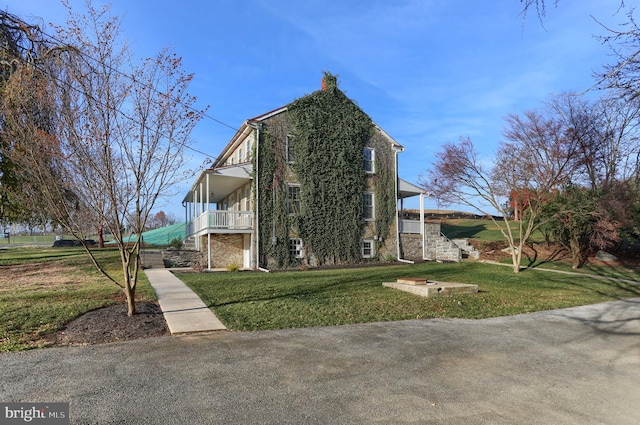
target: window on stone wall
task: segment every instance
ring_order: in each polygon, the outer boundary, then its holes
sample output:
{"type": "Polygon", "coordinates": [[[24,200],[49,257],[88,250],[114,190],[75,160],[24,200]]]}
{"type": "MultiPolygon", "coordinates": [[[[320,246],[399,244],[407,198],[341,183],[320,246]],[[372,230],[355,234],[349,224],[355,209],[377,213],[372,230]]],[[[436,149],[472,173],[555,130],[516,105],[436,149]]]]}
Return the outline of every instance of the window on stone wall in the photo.
{"type": "Polygon", "coordinates": [[[296,214],[300,213],[300,185],[293,185],[291,184],[287,186],[287,214],[296,214]]]}
{"type": "Polygon", "coordinates": [[[371,173],[371,174],[375,173],[375,150],[372,148],[365,147],[367,148],[364,148],[364,171],[367,173],[371,173]]]}
{"type": "Polygon", "coordinates": [[[367,221],[371,221],[375,219],[375,207],[374,192],[363,192],[363,208],[362,213],[363,219],[367,221]]]}
{"type": "Polygon", "coordinates": [[[289,241],[289,251],[291,256],[295,258],[303,258],[304,254],[304,249],[302,239],[298,238],[290,238],[289,241]]]}
{"type": "Polygon", "coordinates": [[[375,254],[374,249],[375,249],[374,240],[368,239],[364,239],[361,243],[361,254],[362,258],[373,258],[375,254]]]}
{"type": "Polygon", "coordinates": [[[290,163],[295,162],[296,157],[296,153],[294,148],[293,145],[294,136],[292,135],[287,135],[285,140],[286,156],[286,161],[290,163]]]}

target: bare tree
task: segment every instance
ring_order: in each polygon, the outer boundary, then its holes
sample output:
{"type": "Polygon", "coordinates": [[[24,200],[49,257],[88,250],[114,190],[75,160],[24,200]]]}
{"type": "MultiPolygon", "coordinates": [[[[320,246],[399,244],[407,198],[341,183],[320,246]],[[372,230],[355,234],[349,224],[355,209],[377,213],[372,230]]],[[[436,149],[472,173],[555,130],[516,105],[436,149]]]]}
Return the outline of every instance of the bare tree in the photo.
{"type": "Polygon", "coordinates": [[[638,135],[640,128],[640,103],[623,99],[611,93],[595,101],[589,101],[582,97],[570,93],[553,97],[547,104],[578,144],[580,159],[580,176],[574,176],[573,182],[585,184],[592,188],[606,189],[618,181],[625,181],[637,174],[639,168],[640,146],[638,135]]]}
{"type": "Polygon", "coordinates": [[[424,179],[419,183],[446,204],[460,203],[469,206],[483,215],[490,216],[501,232],[510,248],[514,272],[519,272],[523,248],[532,235],[547,219],[541,213],[553,192],[569,179],[575,166],[576,143],[566,139],[562,126],[557,122],[536,112],[528,112],[522,116],[512,115],[507,118],[507,125],[504,131],[506,141],[501,144],[493,162],[489,164],[482,161],[470,138],[461,138],[457,144],[447,143],[437,155],[437,161],[424,179]],[[518,197],[517,201],[522,210],[515,230],[510,221],[510,203],[515,194],[527,194],[518,197]],[[503,219],[494,218],[496,211],[503,219]]]}
{"type": "Polygon", "coordinates": [[[140,267],[141,235],[156,201],[184,177],[181,171],[185,162],[184,152],[192,130],[203,114],[192,107],[194,99],[185,92],[193,76],[183,73],[180,58],[166,50],[140,64],[134,64],[128,50],[120,41],[119,18],[110,17],[108,7],[97,9],[87,2],[87,14],[73,14],[70,6],[65,2],[69,12],[67,27],[56,27],[60,49],[46,64],[46,74],[49,78],[46,88],[47,101],[56,107],[54,134],[38,138],[17,138],[24,146],[25,154],[19,157],[57,221],[69,232],[84,242],[88,222],[108,228],[118,247],[122,263],[122,274],[120,279],[103,268],[89,248],[85,248],[100,271],[123,290],[126,297],[129,315],[135,314],[135,295],[140,267]],[[50,149],[57,166],[52,169],[61,175],[62,185],[50,185],[51,168],[41,167],[38,151],[50,149]],[[124,229],[133,229],[134,243],[124,229]]]}

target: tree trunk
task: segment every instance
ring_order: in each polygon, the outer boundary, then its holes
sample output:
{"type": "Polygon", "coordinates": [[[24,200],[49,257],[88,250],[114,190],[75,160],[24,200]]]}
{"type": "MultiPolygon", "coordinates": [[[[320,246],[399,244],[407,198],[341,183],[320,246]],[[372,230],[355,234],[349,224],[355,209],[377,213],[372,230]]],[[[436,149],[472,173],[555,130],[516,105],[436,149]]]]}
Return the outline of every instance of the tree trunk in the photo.
{"type": "Polygon", "coordinates": [[[98,228],[98,246],[99,248],[103,248],[105,247],[104,242],[104,228],[103,224],[100,224],[98,228]]]}
{"type": "Polygon", "coordinates": [[[572,237],[569,244],[572,257],[572,269],[578,269],[582,267],[586,262],[586,258],[587,256],[585,250],[577,237],[572,237]]]}
{"type": "Polygon", "coordinates": [[[132,316],[136,314],[135,301],[135,295],[137,279],[137,267],[139,263],[139,256],[134,254],[133,260],[130,253],[128,254],[125,247],[124,252],[120,252],[123,257],[123,270],[124,284],[122,289],[125,294],[127,305],[127,312],[128,316],[132,316]],[[132,276],[130,269],[132,259],[134,262],[136,269],[132,276]]]}
{"type": "Polygon", "coordinates": [[[521,248],[512,244],[510,246],[513,265],[513,269],[514,273],[519,273],[520,271],[520,267],[522,252],[521,248]]]}
{"type": "Polygon", "coordinates": [[[136,314],[135,297],[135,287],[132,288],[129,282],[127,284],[123,290],[125,293],[127,304],[127,315],[129,316],[133,316],[136,314]]]}

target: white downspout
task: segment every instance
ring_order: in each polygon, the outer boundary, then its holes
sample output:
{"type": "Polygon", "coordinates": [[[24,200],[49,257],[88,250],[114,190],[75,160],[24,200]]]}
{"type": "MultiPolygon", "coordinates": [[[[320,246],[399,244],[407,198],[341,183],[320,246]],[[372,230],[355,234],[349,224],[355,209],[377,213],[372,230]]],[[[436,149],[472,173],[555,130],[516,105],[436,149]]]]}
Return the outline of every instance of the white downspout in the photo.
{"type": "Polygon", "coordinates": [[[396,216],[397,245],[397,257],[398,261],[403,263],[414,264],[414,261],[408,260],[401,258],[400,243],[400,229],[399,224],[398,201],[398,188],[399,184],[398,171],[398,153],[402,150],[394,149],[395,155],[395,175],[396,181],[395,186],[396,212],[395,216],[396,216]]]}
{"type": "Polygon", "coordinates": [[[255,132],[256,164],[254,172],[255,180],[255,194],[254,192],[256,210],[255,225],[255,237],[256,241],[255,258],[255,268],[260,271],[269,272],[269,270],[260,267],[259,258],[260,258],[259,245],[260,247],[259,224],[259,155],[259,142],[261,123],[256,123],[248,122],[248,125],[255,129],[255,132]]]}
{"type": "Polygon", "coordinates": [[[422,254],[423,261],[426,257],[425,235],[424,216],[424,194],[420,192],[419,198],[420,196],[420,229],[422,244],[422,250],[423,256],[422,254]]]}
{"type": "Polygon", "coordinates": [[[398,215],[398,187],[399,183],[398,176],[398,150],[394,148],[395,160],[394,164],[395,172],[395,206],[396,236],[397,254],[396,258],[400,261],[404,261],[401,259],[400,240],[399,213],[398,215]]]}

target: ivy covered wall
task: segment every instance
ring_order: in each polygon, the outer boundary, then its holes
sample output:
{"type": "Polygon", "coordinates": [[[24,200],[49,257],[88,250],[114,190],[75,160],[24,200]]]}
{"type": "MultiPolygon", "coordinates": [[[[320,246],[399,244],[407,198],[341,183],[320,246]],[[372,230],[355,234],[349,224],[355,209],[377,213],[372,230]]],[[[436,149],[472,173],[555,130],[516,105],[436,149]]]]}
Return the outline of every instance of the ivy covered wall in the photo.
{"type": "Polygon", "coordinates": [[[256,180],[259,186],[260,266],[271,268],[288,268],[306,264],[313,265],[354,263],[361,261],[361,242],[364,237],[377,240],[376,253],[384,258],[394,254],[396,201],[395,196],[395,155],[387,138],[377,131],[371,119],[337,87],[335,77],[325,73],[323,89],[301,98],[288,105],[286,113],[264,120],[257,155],[253,158],[258,160],[256,180]],[[363,194],[366,190],[375,192],[375,220],[370,223],[363,220],[363,194]],[[299,211],[289,215],[287,208],[287,185],[293,183],[300,185],[299,211]],[[374,174],[365,173],[363,165],[363,151],[366,146],[376,149],[374,174]],[[304,259],[299,259],[290,255],[288,242],[290,237],[301,238],[304,244],[304,259]],[[287,143],[291,153],[295,152],[295,158],[287,158],[287,143]]]}

